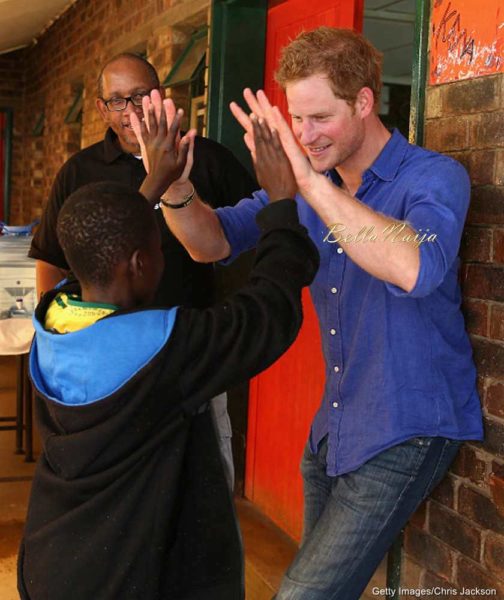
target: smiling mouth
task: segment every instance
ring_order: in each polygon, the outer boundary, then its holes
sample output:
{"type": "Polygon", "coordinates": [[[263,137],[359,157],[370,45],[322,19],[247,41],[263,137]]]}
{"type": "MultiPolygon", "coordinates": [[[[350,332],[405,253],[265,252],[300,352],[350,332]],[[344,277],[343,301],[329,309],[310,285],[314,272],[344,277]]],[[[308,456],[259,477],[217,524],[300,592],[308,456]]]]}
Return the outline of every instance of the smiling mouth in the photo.
{"type": "Polygon", "coordinates": [[[329,148],[331,144],[327,144],[327,145],[320,146],[314,147],[315,146],[307,147],[308,152],[312,155],[318,155],[322,153],[328,148],[329,148]]]}

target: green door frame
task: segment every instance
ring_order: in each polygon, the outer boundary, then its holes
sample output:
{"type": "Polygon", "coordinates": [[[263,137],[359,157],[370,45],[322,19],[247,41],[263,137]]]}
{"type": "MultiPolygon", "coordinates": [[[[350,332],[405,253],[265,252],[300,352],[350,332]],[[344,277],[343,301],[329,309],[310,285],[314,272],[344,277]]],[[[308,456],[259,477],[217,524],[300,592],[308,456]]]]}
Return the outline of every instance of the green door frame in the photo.
{"type": "Polygon", "coordinates": [[[243,132],[241,127],[232,116],[228,107],[232,100],[241,102],[243,88],[248,87],[255,89],[262,88],[264,79],[264,59],[266,35],[266,25],[268,0],[213,0],[210,36],[210,51],[208,93],[207,132],[208,136],[230,148],[240,161],[252,171],[250,156],[243,141],[243,132]]]}
{"type": "Polygon", "coordinates": [[[9,107],[0,107],[0,112],[4,113],[6,117],[6,122],[4,144],[4,159],[3,180],[2,184],[3,188],[3,209],[4,221],[8,224],[10,215],[10,202],[11,180],[12,154],[12,142],[13,120],[13,110],[9,107]]]}
{"type": "Polygon", "coordinates": [[[428,44],[430,13],[430,0],[416,0],[416,9],[414,50],[410,108],[410,142],[418,145],[422,145],[424,141],[425,103],[425,94],[428,63],[428,44]]]}

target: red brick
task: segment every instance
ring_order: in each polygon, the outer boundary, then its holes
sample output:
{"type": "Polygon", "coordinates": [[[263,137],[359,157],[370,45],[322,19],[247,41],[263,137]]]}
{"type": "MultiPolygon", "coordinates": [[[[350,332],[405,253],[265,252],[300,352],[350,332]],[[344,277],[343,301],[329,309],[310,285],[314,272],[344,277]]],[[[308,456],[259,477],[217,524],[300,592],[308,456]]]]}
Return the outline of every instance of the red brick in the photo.
{"type": "Polygon", "coordinates": [[[485,397],[485,404],[487,411],[491,414],[504,419],[504,383],[499,382],[495,382],[488,385],[485,397]]]}
{"type": "Polygon", "coordinates": [[[483,443],[483,447],[489,452],[493,454],[504,458],[504,424],[490,416],[484,419],[485,437],[483,443]]]}
{"type": "Polygon", "coordinates": [[[491,150],[475,150],[470,153],[469,164],[468,170],[470,175],[472,185],[484,185],[497,183],[495,174],[497,159],[497,152],[493,149],[491,150]]]}
{"type": "Polygon", "coordinates": [[[470,524],[456,513],[434,503],[430,505],[429,522],[429,532],[447,544],[471,558],[476,560],[480,557],[481,537],[481,533],[479,529],[470,524]]]}
{"type": "Polygon", "coordinates": [[[455,494],[455,478],[449,473],[431,493],[431,499],[432,499],[450,508],[454,508],[455,494]]]}
{"type": "Polygon", "coordinates": [[[419,588],[423,571],[423,568],[415,562],[407,555],[403,554],[401,562],[401,569],[400,582],[402,587],[413,588],[419,588]]]}
{"type": "Polygon", "coordinates": [[[480,148],[493,148],[504,145],[504,113],[501,111],[496,111],[489,113],[483,113],[479,115],[471,121],[470,136],[470,142],[469,147],[480,148]]]}
{"type": "Polygon", "coordinates": [[[504,150],[498,150],[496,153],[496,159],[495,176],[494,183],[497,185],[504,185],[504,150]]]}
{"type": "Polygon", "coordinates": [[[492,377],[496,379],[504,379],[504,346],[479,338],[472,338],[473,354],[479,376],[486,377],[492,377]]]}
{"type": "Polygon", "coordinates": [[[504,264],[504,229],[499,229],[493,230],[493,259],[495,263],[504,264]]]}
{"type": "Polygon", "coordinates": [[[479,186],[472,189],[471,202],[468,215],[467,222],[473,224],[486,224],[491,225],[504,224],[504,186],[479,186]]]}
{"type": "MultiPolygon", "coordinates": [[[[441,577],[431,571],[427,570],[424,575],[422,579],[422,584],[419,589],[428,589],[439,588],[443,590],[449,589],[453,589],[454,587],[453,583],[451,583],[451,580],[441,577]]],[[[404,599],[405,595],[402,596],[404,599]]]]}
{"type": "Polygon", "coordinates": [[[487,337],[488,333],[489,304],[487,301],[475,300],[464,298],[462,307],[464,315],[467,331],[476,335],[487,337]]]}
{"type": "Polygon", "coordinates": [[[460,556],[457,562],[457,586],[462,592],[462,589],[469,590],[469,593],[465,595],[460,595],[460,598],[465,598],[468,600],[475,600],[479,597],[504,598],[504,586],[501,582],[496,580],[495,576],[484,571],[481,566],[470,560],[460,556]],[[480,596],[477,590],[496,590],[495,595],[489,596],[480,596]],[[474,590],[471,594],[470,590],[474,590]]]}
{"type": "Polygon", "coordinates": [[[504,301],[504,268],[491,265],[475,264],[465,264],[462,270],[463,280],[463,289],[464,295],[473,298],[478,298],[486,300],[492,300],[500,302],[504,301]]]}
{"type": "Polygon", "coordinates": [[[490,571],[496,574],[499,578],[504,580],[504,537],[491,534],[489,534],[486,539],[484,545],[484,563],[490,571]]]}
{"type": "Polygon", "coordinates": [[[460,450],[457,457],[451,467],[452,472],[459,476],[468,478],[475,483],[482,483],[486,480],[487,467],[486,462],[479,457],[474,449],[467,445],[463,445],[460,450]]]}
{"type": "Polygon", "coordinates": [[[460,254],[462,259],[466,261],[477,262],[492,262],[492,252],[493,230],[487,227],[481,227],[467,226],[464,231],[461,242],[460,254]]]}
{"type": "Polygon", "coordinates": [[[410,522],[417,528],[422,529],[425,527],[427,515],[427,504],[425,500],[410,518],[410,522]]]}
{"type": "Polygon", "coordinates": [[[504,341],[504,304],[492,304],[490,314],[490,337],[495,340],[504,341]]]}
{"type": "Polygon", "coordinates": [[[442,87],[442,104],[443,114],[450,115],[462,115],[468,113],[476,113],[500,108],[499,107],[499,87],[500,81],[498,76],[493,77],[484,77],[461,82],[455,82],[442,87]]]}
{"type": "Polygon", "coordinates": [[[476,491],[471,488],[462,485],[459,490],[458,512],[480,526],[485,529],[489,529],[497,533],[504,534],[504,518],[497,511],[491,499],[476,491]]]}
{"type": "Polygon", "coordinates": [[[453,559],[452,554],[448,547],[433,537],[410,525],[405,531],[404,547],[406,551],[414,561],[442,576],[449,578],[452,571],[453,559]]]}
{"type": "Polygon", "coordinates": [[[452,117],[429,120],[426,122],[425,133],[425,145],[430,149],[443,152],[455,150],[465,149],[469,147],[469,122],[467,118],[458,117],[452,117]]]}

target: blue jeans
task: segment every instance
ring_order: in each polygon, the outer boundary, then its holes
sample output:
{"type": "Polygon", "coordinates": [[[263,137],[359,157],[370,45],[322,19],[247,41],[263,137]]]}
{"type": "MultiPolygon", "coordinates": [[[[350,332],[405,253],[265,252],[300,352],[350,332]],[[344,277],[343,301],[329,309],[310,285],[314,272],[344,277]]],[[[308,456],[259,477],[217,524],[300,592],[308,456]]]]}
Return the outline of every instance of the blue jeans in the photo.
{"type": "Polygon", "coordinates": [[[326,440],[322,441],[317,455],[313,455],[307,444],[301,466],[304,483],[305,512],[303,540],[299,551],[284,578],[276,600],[358,600],[383,557],[411,515],[443,477],[458,451],[461,442],[440,438],[424,438],[412,439],[382,452],[353,472],[336,477],[326,476],[326,440]]]}

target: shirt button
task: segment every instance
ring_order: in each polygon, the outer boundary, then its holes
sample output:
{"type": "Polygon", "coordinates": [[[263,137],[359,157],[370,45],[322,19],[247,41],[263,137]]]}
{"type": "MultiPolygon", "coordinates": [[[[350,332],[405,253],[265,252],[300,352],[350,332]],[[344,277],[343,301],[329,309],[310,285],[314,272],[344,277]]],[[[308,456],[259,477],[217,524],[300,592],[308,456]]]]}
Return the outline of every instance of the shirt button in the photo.
{"type": "Polygon", "coordinates": [[[336,294],[337,292],[337,288],[333,287],[332,289],[331,287],[331,292],[332,294],[336,294]]]}
{"type": "Polygon", "coordinates": [[[334,370],[337,374],[340,370],[338,366],[334,366],[334,370]]]}
{"type": "Polygon", "coordinates": [[[336,330],[335,329],[331,329],[330,332],[330,334],[334,336],[336,334],[336,330]]]}
{"type": "Polygon", "coordinates": [[[338,408],[338,402],[333,402],[332,406],[335,408],[338,408]]]}
{"type": "Polygon", "coordinates": [[[340,254],[342,254],[343,253],[343,249],[340,247],[337,248],[337,253],[340,254]]]}

